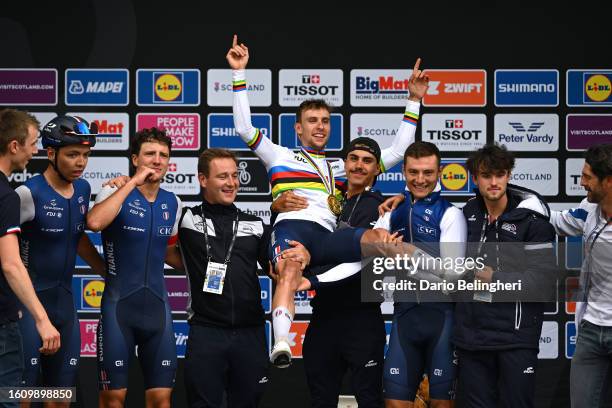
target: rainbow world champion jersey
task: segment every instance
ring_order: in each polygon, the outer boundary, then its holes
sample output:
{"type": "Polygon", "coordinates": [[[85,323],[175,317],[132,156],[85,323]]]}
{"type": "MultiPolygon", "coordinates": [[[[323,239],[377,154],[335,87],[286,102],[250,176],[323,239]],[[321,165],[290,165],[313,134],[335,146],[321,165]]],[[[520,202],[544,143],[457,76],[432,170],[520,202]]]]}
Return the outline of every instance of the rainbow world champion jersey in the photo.
{"type": "MultiPolygon", "coordinates": [[[[324,151],[317,151],[304,147],[295,152],[285,147],[273,143],[252,125],[244,70],[233,70],[233,113],[236,130],[242,139],[263,163],[267,171],[272,190],[273,199],[285,191],[291,190],[308,200],[308,207],[302,210],[279,213],[276,222],[288,219],[314,221],[332,232],[335,228],[337,218],[328,207],[327,200],[329,193],[319,175],[307,158],[307,155],[315,162],[326,178],[330,177],[324,151]]],[[[420,103],[408,101],[404,116],[391,146],[381,151],[381,171],[383,172],[400,162],[407,147],[414,141],[420,103]]],[[[334,195],[341,196],[341,190],[346,182],[346,178],[343,159],[330,159],[329,163],[334,181],[334,195]]]]}

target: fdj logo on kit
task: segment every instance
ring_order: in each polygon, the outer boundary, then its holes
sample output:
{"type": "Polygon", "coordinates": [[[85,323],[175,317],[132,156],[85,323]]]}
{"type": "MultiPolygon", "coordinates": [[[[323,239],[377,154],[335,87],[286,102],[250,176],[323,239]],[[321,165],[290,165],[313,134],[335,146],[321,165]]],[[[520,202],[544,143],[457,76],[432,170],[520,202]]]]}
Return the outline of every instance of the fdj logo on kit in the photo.
{"type": "Polygon", "coordinates": [[[65,105],[95,105],[118,106],[127,106],[129,102],[129,73],[127,69],[67,69],[65,73],[65,105]]]}
{"type": "Polygon", "coordinates": [[[158,105],[181,106],[198,106],[200,103],[200,71],[197,69],[173,70],[145,69],[139,69],[137,72],[137,105],[142,106],[154,106],[158,105]]]}

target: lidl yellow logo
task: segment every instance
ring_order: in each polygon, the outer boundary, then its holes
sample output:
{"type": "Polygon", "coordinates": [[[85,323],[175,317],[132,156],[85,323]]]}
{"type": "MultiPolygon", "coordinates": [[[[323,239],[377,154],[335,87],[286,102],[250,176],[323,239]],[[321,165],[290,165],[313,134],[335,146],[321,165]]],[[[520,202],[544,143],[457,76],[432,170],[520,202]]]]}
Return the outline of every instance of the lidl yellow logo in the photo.
{"type": "Polygon", "coordinates": [[[593,101],[598,102],[606,101],[612,93],[612,84],[610,80],[607,76],[600,74],[595,74],[588,78],[585,84],[585,92],[588,98],[593,101]]]}
{"type": "Polygon", "coordinates": [[[460,190],[464,188],[468,182],[468,173],[466,169],[463,165],[456,163],[450,163],[443,167],[441,177],[441,182],[444,187],[449,190],[453,191],[460,190]]]}
{"type": "Polygon", "coordinates": [[[183,88],[181,79],[177,76],[173,74],[168,73],[162,74],[156,77],[154,85],[155,93],[156,97],[155,99],[166,102],[175,101],[181,96],[183,88]]]}
{"type": "Polygon", "coordinates": [[[99,308],[101,304],[101,301],[104,290],[105,285],[103,281],[99,280],[92,280],[87,283],[83,289],[83,297],[86,304],[90,307],[95,308],[99,308]]]}

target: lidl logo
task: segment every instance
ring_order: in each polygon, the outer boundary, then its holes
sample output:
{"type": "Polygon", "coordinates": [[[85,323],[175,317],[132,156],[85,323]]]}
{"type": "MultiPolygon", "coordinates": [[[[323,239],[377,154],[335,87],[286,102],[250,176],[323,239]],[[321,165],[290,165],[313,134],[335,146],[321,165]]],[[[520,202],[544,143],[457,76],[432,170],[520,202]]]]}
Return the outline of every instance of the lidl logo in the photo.
{"type": "Polygon", "coordinates": [[[612,106],[612,70],[578,70],[572,69],[567,71],[566,77],[567,81],[566,101],[568,106],[612,106]]]}
{"type": "Polygon", "coordinates": [[[601,102],[605,101],[609,99],[612,92],[612,88],[610,79],[607,75],[597,74],[591,76],[586,79],[585,88],[585,94],[587,98],[591,101],[596,102],[601,102]]]}
{"type": "Polygon", "coordinates": [[[86,303],[89,307],[96,308],[100,308],[102,297],[104,290],[105,285],[103,281],[97,280],[92,280],[85,284],[83,291],[83,297],[86,303]]]}
{"type": "Polygon", "coordinates": [[[200,103],[200,71],[197,69],[181,69],[173,70],[151,69],[139,69],[136,74],[137,76],[137,93],[136,102],[138,106],[198,106],[200,103]]]}
{"type": "Polygon", "coordinates": [[[468,173],[466,168],[462,164],[456,163],[450,163],[443,167],[441,175],[441,182],[443,186],[447,189],[451,191],[456,191],[464,189],[468,182],[468,173]]]}
{"type": "Polygon", "coordinates": [[[183,102],[182,93],[183,73],[153,73],[154,83],[154,101],[159,102],[183,102]]]}

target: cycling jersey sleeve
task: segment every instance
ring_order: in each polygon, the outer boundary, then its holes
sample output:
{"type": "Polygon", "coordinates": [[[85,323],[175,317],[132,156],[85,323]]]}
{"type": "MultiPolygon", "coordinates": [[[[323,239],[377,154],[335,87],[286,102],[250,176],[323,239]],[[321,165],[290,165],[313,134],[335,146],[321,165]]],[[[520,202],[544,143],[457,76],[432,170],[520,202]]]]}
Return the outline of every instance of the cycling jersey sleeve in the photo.
{"type": "Polygon", "coordinates": [[[33,220],[35,216],[35,207],[32,194],[30,189],[26,185],[21,185],[14,191],[19,195],[20,201],[20,224],[33,220]]]}
{"type": "Polygon", "coordinates": [[[583,234],[584,226],[589,212],[596,210],[597,206],[596,204],[589,203],[587,199],[584,199],[577,208],[561,211],[551,211],[550,222],[558,235],[569,236],[579,236],[583,234]]]}
{"type": "Polygon", "coordinates": [[[19,223],[19,197],[14,194],[8,194],[0,198],[0,208],[4,209],[0,213],[0,237],[13,233],[20,233],[21,231],[19,223]]]}
{"type": "Polygon", "coordinates": [[[174,225],[172,231],[171,236],[168,242],[168,246],[171,246],[177,243],[178,239],[178,231],[182,213],[182,203],[181,199],[177,196],[175,195],[177,202],[177,208],[174,225]]]}
{"type": "Polygon", "coordinates": [[[403,156],[407,147],[415,141],[416,127],[419,117],[420,103],[408,100],[403,119],[397,133],[390,147],[386,148],[381,151],[381,161],[380,163],[381,171],[385,172],[403,160],[403,156]]]}
{"type": "Polygon", "coordinates": [[[250,108],[247,93],[246,79],[245,70],[232,70],[233,82],[233,111],[234,125],[241,138],[254,153],[260,158],[267,170],[280,153],[284,153],[287,149],[275,144],[262,134],[260,130],[256,128],[252,125],[250,108]]]}
{"type": "Polygon", "coordinates": [[[112,186],[104,186],[96,196],[95,204],[98,204],[102,202],[112,195],[113,193],[117,191],[117,188],[112,186]]]}

